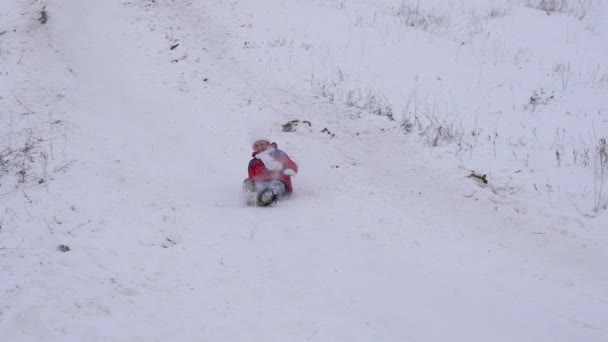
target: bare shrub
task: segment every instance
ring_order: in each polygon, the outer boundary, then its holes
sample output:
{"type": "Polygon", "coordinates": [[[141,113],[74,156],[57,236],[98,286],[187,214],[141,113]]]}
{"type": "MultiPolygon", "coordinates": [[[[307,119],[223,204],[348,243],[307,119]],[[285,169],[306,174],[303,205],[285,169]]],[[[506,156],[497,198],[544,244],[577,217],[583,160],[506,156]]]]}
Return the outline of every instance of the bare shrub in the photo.
{"type": "Polygon", "coordinates": [[[57,250],[64,253],[69,252],[71,250],[69,246],[67,245],[61,244],[57,246],[57,250]]]}
{"type": "Polygon", "coordinates": [[[561,13],[571,15],[580,20],[584,19],[587,14],[591,11],[594,0],[526,0],[526,6],[544,11],[549,15],[552,13],[561,13]]]}
{"type": "Polygon", "coordinates": [[[462,127],[454,122],[450,122],[444,119],[443,120],[426,115],[427,122],[423,124],[424,128],[420,131],[420,135],[423,137],[423,141],[427,146],[436,147],[445,144],[453,143],[461,140],[464,134],[462,127]]]}
{"type": "Polygon", "coordinates": [[[606,196],[605,191],[606,182],[608,177],[608,148],[606,138],[601,138],[597,140],[594,153],[594,203],[593,210],[596,214],[601,208],[606,209],[608,205],[608,200],[604,197],[606,196]]]}
{"type": "Polygon", "coordinates": [[[374,12],[373,15],[368,16],[370,17],[365,17],[361,15],[357,16],[355,20],[354,26],[357,27],[372,27],[376,25],[377,17],[378,12],[374,12]]]}
{"type": "Polygon", "coordinates": [[[329,103],[340,103],[347,107],[352,117],[359,117],[363,114],[370,114],[387,117],[391,121],[395,121],[393,108],[388,99],[380,91],[372,89],[362,89],[358,87],[346,91],[347,85],[343,83],[345,78],[339,67],[335,73],[336,79],[331,81],[317,81],[313,84],[313,88],[317,94],[324,98],[329,103]]]}
{"type": "Polygon", "coordinates": [[[488,18],[494,18],[494,19],[498,18],[502,18],[508,15],[509,14],[509,10],[505,8],[493,7],[487,11],[486,16],[488,18]]]}
{"type": "Polygon", "coordinates": [[[387,99],[378,91],[374,91],[369,89],[366,91],[362,91],[358,88],[353,90],[348,91],[344,103],[345,105],[359,110],[365,112],[380,116],[386,116],[389,120],[394,121],[393,112],[392,107],[387,99]]]}
{"type": "Polygon", "coordinates": [[[586,71],[581,71],[579,75],[580,80],[584,86],[594,89],[603,89],[608,87],[608,72],[603,70],[599,64],[594,66],[590,69],[586,71]]]}
{"type": "Polygon", "coordinates": [[[16,189],[25,184],[34,181],[40,184],[44,182],[44,177],[46,174],[46,169],[48,162],[48,156],[41,147],[42,139],[34,137],[31,130],[27,129],[17,136],[22,142],[14,144],[7,144],[4,146],[0,146],[0,188],[7,187],[16,189]]]}
{"type": "Polygon", "coordinates": [[[403,130],[406,134],[417,131],[424,144],[431,147],[435,147],[446,144],[455,143],[462,147],[462,141],[465,134],[463,128],[453,120],[449,120],[448,116],[440,115],[437,103],[429,101],[428,98],[419,99],[417,87],[410,92],[405,104],[400,125],[403,130]]]}
{"type": "Polygon", "coordinates": [[[590,165],[590,154],[591,150],[587,147],[582,147],[577,149],[575,148],[572,149],[572,158],[573,164],[579,166],[586,167],[590,165]]]}
{"type": "Polygon", "coordinates": [[[414,122],[413,122],[411,117],[405,113],[402,115],[402,119],[400,123],[400,126],[404,133],[409,134],[413,132],[414,126],[414,122]]]}
{"type": "Polygon", "coordinates": [[[533,112],[538,108],[536,107],[543,105],[547,105],[554,97],[554,92],[548,93],[542,88],[539,90],[534,90],[527,103],[524,107],[524,109],[529,110],[533,112]]]}
{"type": "Polygon", "coordinates": [[[46,5],[41,11],[40,13],[40,17],[38,19],[41,24],[41,25],[45,25],[47,23],[48,19],[48,13],[46,10],[46,5]]]}
{"type": "Polygon", "coordinates": [[[331,7],[339,10],[343,10],[347,8],[347,0],[333,0],[329,3],[331,7]]]}
{"type": "Polygon", "coordinates": [[[566,90],[570,81],[572,74],[570,63],[559,63],[553,66],[553,72],[560,75],[561,82],[562,86],[562,90],[566,90]]]}
{"type": "Polygon", "coordinates": [[[432,11],[426,11],[420,7],[420,2],[411,0],[403,0],[396,10],[396,14],[404,25],[417,28],[426,31],[432,32],[445,27],[447,25],[448,19],[446,16],[440,15],[432,11]]]}

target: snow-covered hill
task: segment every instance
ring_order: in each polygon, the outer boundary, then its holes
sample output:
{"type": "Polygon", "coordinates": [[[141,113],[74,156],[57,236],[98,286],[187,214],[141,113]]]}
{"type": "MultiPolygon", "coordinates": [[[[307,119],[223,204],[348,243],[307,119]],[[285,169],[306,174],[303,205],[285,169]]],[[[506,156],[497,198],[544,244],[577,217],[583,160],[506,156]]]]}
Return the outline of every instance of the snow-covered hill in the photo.
{"type": "Polygon", "coordinates": [[[329,1],[113,0],[1,0],[0,9],[0,336],[8,341],[600,341],[608,340],[608,170],[605,141],[608,136],[608,4],[602,1],[487,1],[333,0],[329,1]],[[293,197],[270,208],[247,208],[239,192],[251,151],[246,134],[254,127],[264,127],[300,167],[293,197]],[[291,132],[282,131],[285,124],[298,119],[291,132]]]}

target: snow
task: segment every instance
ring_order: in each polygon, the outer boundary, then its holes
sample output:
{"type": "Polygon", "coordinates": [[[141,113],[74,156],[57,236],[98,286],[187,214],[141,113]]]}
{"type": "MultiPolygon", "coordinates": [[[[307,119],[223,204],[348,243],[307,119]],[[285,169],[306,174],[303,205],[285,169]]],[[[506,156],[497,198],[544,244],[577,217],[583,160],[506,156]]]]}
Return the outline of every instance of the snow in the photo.
{"type": "Polygon", "coordinates": [[[334,0],[330,1],[110,0],[0,1],[0,337],[14,341],[608,341],[608,186],[599,148],[608,131],[608,46],[608,4],[602,1],[568,2],[562,13],[538,10],[534,1],[452,1],[334,0]],[[264,128],[301,168],[294,178],[295,195],[271,208],[247,208],[240,190],[251,154],[248,134],[255,126],[264,128]],[[300,119],[294,132],[282,132],[282,124],[300,119]],[[481,184],[469,175],[487,175],[488,184],[481,184]],[[49,15],[46,24],[39,21],[43,9],[49,15]]]}

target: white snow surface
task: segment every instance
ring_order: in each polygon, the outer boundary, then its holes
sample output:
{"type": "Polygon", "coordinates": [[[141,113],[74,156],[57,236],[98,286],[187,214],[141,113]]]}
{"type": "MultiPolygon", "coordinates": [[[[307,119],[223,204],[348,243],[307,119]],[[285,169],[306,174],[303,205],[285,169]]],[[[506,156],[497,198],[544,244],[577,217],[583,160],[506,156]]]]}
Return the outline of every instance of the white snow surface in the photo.
{"type": "Polygon", "coordinates": [[[0,0],[0,340],[10,341],[608,341],[608,171],[601,144],[608,134],[608,3],[599,0],[565,1],[557,10],[543,11],[539,1],[281,0],[86,0],[0,0]],[[251,154],[248,133],[255,126],[268,129],[273,140],[300,166],[293,196],[269,208],[247,208],[240,189],[251,154]],[[283,132],[282,125],[300,119],[293,132],[283,132]],[[487,185],[468,175],[486,175],[487,185]]]}

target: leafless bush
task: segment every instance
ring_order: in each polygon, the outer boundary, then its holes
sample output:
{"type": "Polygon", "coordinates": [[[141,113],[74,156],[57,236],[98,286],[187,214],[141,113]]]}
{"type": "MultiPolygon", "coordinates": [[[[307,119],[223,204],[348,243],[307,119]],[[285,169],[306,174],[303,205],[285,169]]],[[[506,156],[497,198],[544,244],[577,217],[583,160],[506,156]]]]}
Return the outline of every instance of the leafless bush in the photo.
{"type": "Polygon", "coordinates": [[[486,17],[489,18],[500,18],[504,17],[509,14],[509,10],[505,8],[493,7],[487,11],[486,17]]]}
{"type": "Polygon", "coordinates": [[[450,122],[445,119],[441,120],[436,117],[433,117],[426,115],[427,122],[423,124],[424,128],[420,133],[423,138],[423,142],[427,145],[433,147],[460,141],[464,134],[464,132],[462,128],[454,122],[450,122]]]}
{"type": "Polygon", "coordinates": [[[590,165],[590,154],[591,150],[587,147],[577,148],[579,149],[573,148],[572,151],[572,160],[574,165],[586,167],[590,165]]]}
{"type": "Polygon", "coordinates": [[[370,114],[387,117],[391,121],[395,120],[392,106],[386,97],[379,91],[371,89],[364,89],[358,88],[347,90],[343,90],[348,86],[343,83],[344,76],[339,68],[335,73],[336,80],[329,81],[317,81],[313,86],[314,90],[329,103],[340,103],[347,107],[353,117],[358,117],[364,114],[370,114]]]}
{"type": "Polygon", "coordinates": [[[426,11],[420,7],[420,2],[411,0],[403,0],[396,10],[396,14],[404,25],[417,28],[426,31],[435,31],[446,26],[448,20],[446,16],[439,15],[434,11],[426,11]]]}
{"type": "Polygon", "coordinates": [[[413,132],[414,127],[414,123],[411,117],[406,113],[405,112],[402,116],[402,119],[400,125],[401,129],[407,134],[409,134],[413,132]]]}
{"type": "Polygon", "coordinates": [[[40,13],[40,15],[39,19],[38,19],[41,24],[41,25],[45,25],[47,23],[48,19],[48,13],[46,10],[46,6],[44,6],[40,13]]]}
{"type": "Polygon", "coordinates": [[[608,72],[602,70],[600,64],[594,66],[590,69],[586,71],[582,71],[579,73],[579,77],[583,85],[590,88],[597,89],[603,89],[608,87],[608,72]]]}
{"type": "Polygon", "coordinates": [[[64,253],[69,252],[71,250],[69,246],[67,245],[61,244],[57,246],[57,250],[64,253]]]}
{"type": "Polygon", "coordinates": [[[155,6],[157,3],[157,1],[155,0],[146,0],[144,4],[145,7],[148,8],[155,6]]]}
{"type": "Polygon", "coordinates": [[[559,168],[562,166],[562,160],[565,156],[566,142],[566,130],[562,128],[561,131],[558,127],[555,134],[554,141],[550,149],[555,151],[555,157],[559,168]]]}
{"type": "Polygon", "coordinates": [[[549,15],[552,13],[562,13],[571,15],[580,20],[584,19],[587,14],[593,8],[591,8],[595,0],[526,0],[526,6],[544,11],[549,15]]]}
{"type": "Polygon", "coordinates": [[[360,15],[356,17],[354,25],[357,27],[372,27],[376,25],[377,17],[378,12],[374,12],[373,15],[370,15],[366,17],[360,15]]]}
{"type": "Polygon", "coordinates": [[[465,133],[461,125],[452,120],[448,120],[447,117],[441,118],[438,112],[438,107],[436,103],[427,101],[429,99],[418,99],[418,90],[414,89],[410,93],[406,101],[402,116],[402,119],[400,124],[405,133],[409,133],[417,131],[424,144],[428,146],[434,147],[446,144],[455,143],[461,145],[465,133]]]}
{"type": "Polygon", "coordinates": [[[333,8],[337,9],[342,10],[346,9],[347,5],[347,0],[331,0],[330,4],[329,5],[333,8]]]}
{"type": "Polygon", "coordinates": [[[394,120],[392,107],[386,98],[379,92],[368,89],[367,91],[363,92],[358,88],[357,89],[348,91],[344,103],[346,106],[358,109],[358,110],[380,116],[384,116],[392,121],[394,120]]]}
{"type": "Polygon", "coordinates": [[[571,77],[573,73],[571,70],[570,63],[565,64],[561,63],[559,63],[554,66],[553,71],[555,73],[559,74],[560,76],[562,86],[562,90],[566,90],[570,81],[571,77]]]}
{"type": "Polygon", "coordinates": [[[48,161],[48,156],[41,148],[42,139],[34,137],[31,130],[25,130],[22,137],[22,141],[15,146],[8,144],[0,149],[0,188],[5,187],[12,187],[14,190],[29,182],[35,181],[40,183],[44,183],[44,176],[46,173],[46,168],[48,161]]]}
{"type": "Polygon", "coordinates": [[[606,138],[601,138],[597,140],[594,153],[594,203],[593,210],[596,214],[601,208],[606,209],[608,205],[608,201],[605,197],[605,188],[608,175],[608,147],[606,142],[606,138]]]}
{"type": "Polygon", "coordinates": [[[528,0],[528,6],[548,12],[562,12],[566,6],[567,0],[528,0]]]}
{"type": "Polygon", "coordinates": [[[314,90],[315,90],[318,95],[325,99],[328,103],[332,103],[332,105],[335,101],[336,93],[337,89],[335,85],[335,84],[330,85],[326,83],[317,83],[314,90]]]}
{"type": "Polygon", "coordinates": [[[549,95],[545,90],[541,88],[540,90],[534,90],[527,103],[524,107],[524,109],[534,112],[538,106],[542,105],[546,105],[555,97],[552,91],[549,95]]]}
{"type": "Polygon", "coordinates": [[[292,48],[294,47],[294,41],[292,40],[288,41],[286,37],[280,37],[269,43],[268,42],[268,46],[273,47],[287,47],[285,46],[292,48]]]}

